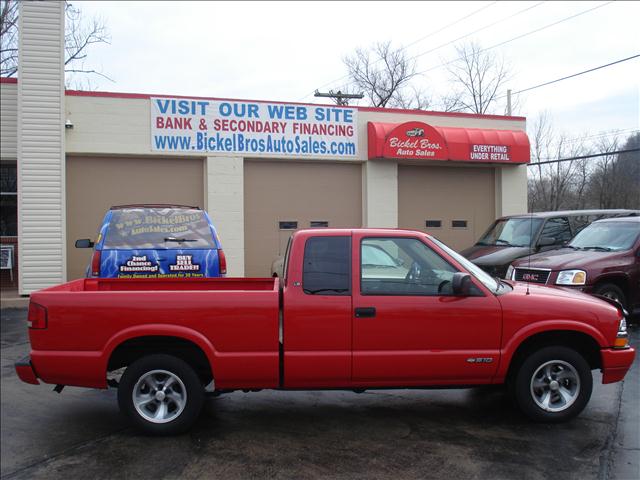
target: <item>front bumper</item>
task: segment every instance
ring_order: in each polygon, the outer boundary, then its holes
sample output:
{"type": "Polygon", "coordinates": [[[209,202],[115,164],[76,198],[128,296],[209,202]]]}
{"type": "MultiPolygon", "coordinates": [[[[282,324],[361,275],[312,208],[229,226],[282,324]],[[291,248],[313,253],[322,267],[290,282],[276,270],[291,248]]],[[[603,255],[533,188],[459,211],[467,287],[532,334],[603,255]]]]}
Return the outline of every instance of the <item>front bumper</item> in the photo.
{"type": "Polygon", "coordinates": [[[38,385],[39,383],[35,372],[31,363],[30,356],[27,356],[15,363],[16,372],[21,381],[26,382],[26,383],[38,385]]]}
{"type": "Polygon", "coordinates": [[[605,384],[617,382],[622,380],[633,363],[635,356],[635,349],[630,347],[629,348],[619,349],[601,349],[603,379],[601,383],[605,384]]]}

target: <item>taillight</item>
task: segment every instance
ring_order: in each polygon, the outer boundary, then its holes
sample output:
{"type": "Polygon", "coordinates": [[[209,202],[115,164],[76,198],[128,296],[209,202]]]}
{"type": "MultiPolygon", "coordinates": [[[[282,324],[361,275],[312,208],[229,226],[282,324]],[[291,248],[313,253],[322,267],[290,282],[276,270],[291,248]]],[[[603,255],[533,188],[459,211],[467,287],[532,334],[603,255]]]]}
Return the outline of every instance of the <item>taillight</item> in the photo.
{"type": "Polygon", "coordinates": [[[45,329],[47,326],[47,312],[46,308],[38,304],[32,302],[29,304],[28,317],[28,324],[30,328],[35,329],[45,329]]]}
{"type": "Polygon", "coordinates": [[[226,257],[223,250],[219,248],[218,252],[219,272],[220,275],[226,275],[227,271],[226,257]]]}
{"type": "Polygon", "coordinates": [[[94,276],[100,276],[100,274],[101,252],[99,250],[95,250],[93,254],[91,262],[91,275],[94,276]]]}

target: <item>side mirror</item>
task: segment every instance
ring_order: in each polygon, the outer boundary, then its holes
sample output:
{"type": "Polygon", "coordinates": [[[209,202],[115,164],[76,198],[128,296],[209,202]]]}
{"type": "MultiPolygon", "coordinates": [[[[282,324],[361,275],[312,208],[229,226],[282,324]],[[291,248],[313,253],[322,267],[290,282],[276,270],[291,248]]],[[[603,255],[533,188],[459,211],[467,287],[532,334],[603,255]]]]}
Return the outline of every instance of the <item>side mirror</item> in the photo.
{"type": "Polygon", "coordinates": [[[538,242],[538,247],[543,247],[548,246],[555,245],[556,241],[557,240],[553,237],[541,237],[538,242]]]}
{"type": "Polygon", "coordinates": [[[93,248],[94,246],[94,242],[93,242],[89,239],[77,239],[75,243],[75,248],[93,248]]]}
{"type": "Polygon", "coordinates": [[[453,274],[452,283],[452,290],[454,295],[466,296],[470,295],[470,292],[472,284],[471,277],[468,273],[461,272],[457,272],[453,274]]]}

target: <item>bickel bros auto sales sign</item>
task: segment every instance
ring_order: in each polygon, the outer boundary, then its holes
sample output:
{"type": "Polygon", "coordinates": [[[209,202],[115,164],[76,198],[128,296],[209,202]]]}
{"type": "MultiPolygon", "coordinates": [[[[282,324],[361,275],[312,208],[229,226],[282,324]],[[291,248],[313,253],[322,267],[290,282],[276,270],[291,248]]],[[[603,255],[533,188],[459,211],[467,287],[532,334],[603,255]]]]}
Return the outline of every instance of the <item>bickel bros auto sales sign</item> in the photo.
{"type": "Polygon", "coordinates": [[[157,98],[151,97],[151,147],[152,151],[195,153],[288,156],[319,156],[352,158],[357,156],[357,110],[352,108],[325,106],[243,101],[172,98],[157,98]]]}
{"type": "Polygon", "coordinates": [[[422,122],[412,121],[399,124],[368,122],[368,159],[378,158],[453,161],[458,161],[474,163],[528,163],[530,158],[529,141],[525,131],[450,127],[435,127],[422,122]]]}

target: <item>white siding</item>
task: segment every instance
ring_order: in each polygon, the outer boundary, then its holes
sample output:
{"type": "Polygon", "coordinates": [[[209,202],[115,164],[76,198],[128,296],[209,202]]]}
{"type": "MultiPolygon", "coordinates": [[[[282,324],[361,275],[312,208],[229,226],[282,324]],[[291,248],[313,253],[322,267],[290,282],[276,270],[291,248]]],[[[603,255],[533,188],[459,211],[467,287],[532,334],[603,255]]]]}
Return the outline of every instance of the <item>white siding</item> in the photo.
{"type": "Polygon", "coordinates": [[[18,87],[16,83],[9,83],[1,82],[0,87],[0,159],[10,159],[15,161],[17,157],[17,89],[18,87]]]}
{"type": "Polygon", "coordinates": [[[370,160],[364,164],[363,173],[362,194],[363,198],[362,203],[363,209],[362,222],[364,227],[379,228],[398,228],[398,164],[392,160],[370,160]]]}
{"type": "Polygon", "coordinates": [[[205,191],[206,198],[205,207],[215,226],[227,259],[228,277],[240,277],[244,275],[245,252],[244,227],[244,159],[235,157],[207,157],[206,162],[205,191]]]}
{"type": "Polygon", "coordinates": [[[19,292],[24,294],[65,281],[66,270],[65,251],[64,135],[64,58],[63,54],[64,24],[64,2],[52,1],[20,2],[20,52],[18,94],[18,232],[20,245],[19,292]]]}

